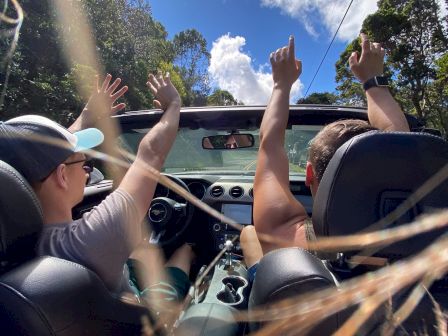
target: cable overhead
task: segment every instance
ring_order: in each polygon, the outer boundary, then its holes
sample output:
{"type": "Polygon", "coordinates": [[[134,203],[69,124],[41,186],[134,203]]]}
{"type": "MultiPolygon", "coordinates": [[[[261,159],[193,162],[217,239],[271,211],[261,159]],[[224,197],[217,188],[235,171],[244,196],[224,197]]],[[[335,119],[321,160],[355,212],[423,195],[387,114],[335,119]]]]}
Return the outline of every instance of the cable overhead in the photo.
{"type": "Polygon", "coordinates": [[[306,98],[311,87],[328,53],[338,33],[341,26],[344,21],[347,14],[354,0],[351,0],[339,25],[328,47],[327,48],[325,53],[313,77],[307,89],[304,97],[306,98]]]}

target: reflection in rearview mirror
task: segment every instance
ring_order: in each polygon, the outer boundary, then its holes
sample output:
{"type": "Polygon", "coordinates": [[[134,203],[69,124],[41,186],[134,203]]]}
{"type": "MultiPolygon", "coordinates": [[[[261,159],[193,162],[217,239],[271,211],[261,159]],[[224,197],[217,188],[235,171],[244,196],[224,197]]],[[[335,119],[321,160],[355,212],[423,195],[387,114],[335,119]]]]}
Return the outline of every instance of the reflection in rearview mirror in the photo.
{"type": "Polygon", "coordinates": [[[202,147],[205,149],[227,149],[246,148],[254,146],[254,138],[252,134],[228,134],[226,135],[219,135],[204,137],[202,140],[202,147]]]}

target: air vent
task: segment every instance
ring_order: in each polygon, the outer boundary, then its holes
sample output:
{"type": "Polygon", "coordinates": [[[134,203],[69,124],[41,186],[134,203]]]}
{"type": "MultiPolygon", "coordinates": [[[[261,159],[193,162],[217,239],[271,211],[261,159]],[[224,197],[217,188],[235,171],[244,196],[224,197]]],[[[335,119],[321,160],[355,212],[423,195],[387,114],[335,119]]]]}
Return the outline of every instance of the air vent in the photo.
{"type": "Polygon", "coordinates": [[[210,192],[211,196],[216,197],[216,198],[221,196],[224,192],[224,190],[222,186],[215,186],[211,188],[210,192]]]}
{"type": "Polygon", "coordinates": [[[253,197],[253,189],[252,187],[249,191],[249,195],[252,199],[253,197]]]}
{"type": "Polygon", "coordinates": [[[230,189],[229,194],[234,198],[238,198],[242,196],[244,192],[243,188],[239,186],[235,186],[230,189]]]}

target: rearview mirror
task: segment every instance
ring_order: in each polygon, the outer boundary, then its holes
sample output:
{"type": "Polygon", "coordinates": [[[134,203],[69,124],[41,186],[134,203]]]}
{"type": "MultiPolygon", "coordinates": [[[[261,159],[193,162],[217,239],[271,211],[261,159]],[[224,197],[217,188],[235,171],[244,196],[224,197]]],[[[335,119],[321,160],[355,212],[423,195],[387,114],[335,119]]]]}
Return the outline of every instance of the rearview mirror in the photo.
{"type": "Polygon", "coordinates": [[[202,138],[202,145],[203,149],[227,149],[246,148],[254,146],[254,138],[252,134],[237,134],[215,135],[202,138]]]}

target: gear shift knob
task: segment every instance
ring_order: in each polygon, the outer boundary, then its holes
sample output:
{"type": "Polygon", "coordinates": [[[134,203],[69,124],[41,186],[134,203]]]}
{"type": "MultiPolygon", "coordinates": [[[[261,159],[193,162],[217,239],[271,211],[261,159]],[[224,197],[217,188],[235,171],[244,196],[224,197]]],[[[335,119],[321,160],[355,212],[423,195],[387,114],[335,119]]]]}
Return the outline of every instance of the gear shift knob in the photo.
{"type": "Polygon", "coordinates": [[[226,266],[231,266],[232,264],[232,250],[234,246],[234,245],[231,240],[227,240],[225,243],[226,255],[226,266]]]}

